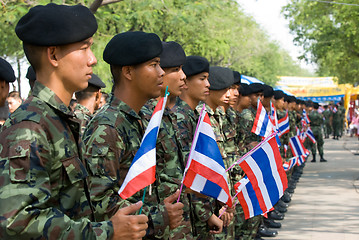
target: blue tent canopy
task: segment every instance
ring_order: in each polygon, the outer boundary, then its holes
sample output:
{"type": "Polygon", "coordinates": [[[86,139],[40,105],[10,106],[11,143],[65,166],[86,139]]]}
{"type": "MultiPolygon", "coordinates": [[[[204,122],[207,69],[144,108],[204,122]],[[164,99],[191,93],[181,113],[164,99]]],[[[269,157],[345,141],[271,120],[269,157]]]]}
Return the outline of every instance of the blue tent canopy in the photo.
{"type": "Polygon", "coordinates": [[[247,76],[243,75],[241,75],[241,83],[249,84],[254,83],[259,83],[263,84],[265,83],[261,81],[254,77],[247,76]]]}

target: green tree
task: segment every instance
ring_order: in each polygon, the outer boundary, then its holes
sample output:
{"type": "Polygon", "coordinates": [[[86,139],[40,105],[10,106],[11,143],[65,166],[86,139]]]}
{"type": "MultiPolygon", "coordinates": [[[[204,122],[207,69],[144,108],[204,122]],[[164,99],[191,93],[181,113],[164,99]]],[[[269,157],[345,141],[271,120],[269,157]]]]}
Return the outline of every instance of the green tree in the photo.
{"type": "Polygon", "coordinates": [[[359,26],[358,15],[359,7],[345,4],[356,3],[358,1],[350,0],[345,1],[340,0],[333,2],[316,2],[300,0],[294,0],[283,8],[283,12],[285,16],[290,22],[290,29],[295,35],[295,42],[304,48],[305,52],[301,57],[307,61],[315,62],[319,67],[318,74],[336,76],[340,83],[349,83],[358,84],[359,80],[359,43],[358,32],[359,26]],[[343,4],[334,4],[336,3],[345,3],[343,4]]]}
{"type": "MultiPolygon", "coordinates": [[[[52,2],[60,4],[82,4],[89,7],[94,12],[98,22],[99,28],[94,37],[94,43],[93,50],[99,62],[94,70],[106,83],[107,87],[105,91],[109,92],[112,86],[109,66],[102,59],[102,53],[107,43],[115,34],[127,31],[144,31],[157,33],[163,41],[175,41],[181,44],[185,50],[187,55],[198,55],[206,57],[212,65],[219,65],[231,68],[247,75],[253,76],[269,84],[273,85],[277,80],[277,76],[284,75],[294,75],[301,71],[299,65],[292,60],[287,52],[281,48],[277,42],[272,41],[266,33],[251,17],[244,14],[239,4],[234,0],[146,0],[142,1],[134,0],[84,0],[80,1],[74,0],[53,0],[52,2]]],[[[19,18],[27,12],[29,8],[37,4],[45,4],[50,1],[26,1],[16,0],[3,3],[3,10],[7,15],[0,15],[1,23],[0,29],[8,34],[1,34],[0,39],[1,43],[9,41],[10,47],[2,43],[0,47],[2,55],[24,57],[20,42],[14,32],[14,28],[19,18]]]]}

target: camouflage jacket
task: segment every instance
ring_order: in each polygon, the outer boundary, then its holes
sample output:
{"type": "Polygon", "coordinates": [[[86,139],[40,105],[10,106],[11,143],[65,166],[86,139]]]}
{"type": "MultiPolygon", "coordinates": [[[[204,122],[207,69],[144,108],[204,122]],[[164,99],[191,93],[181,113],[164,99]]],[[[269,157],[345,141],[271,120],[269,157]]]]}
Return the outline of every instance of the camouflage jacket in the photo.
{"type": "Polygon", "coordinates": [[[327,110],[323,111],[323,115],[325,119],[324,118],[325,123],[329,123],[331,119],[331,118],[333,115],[333,114],[329,109],[325,109],[327,110]]]}
{"type": "Polygon", "coordinates": [[[258,142],[258,143],[262,141],[261,137],[251,132],[251,130],[253,126],[256,115],[256,109],[252,108],[254,107],[249,107],[248,109],[244,109],[241,114],[242,118],[243,118],[247,121],[246,125],[250,128],[248,130],[247,128],[247,133],[245,137],[244,144],[245,147],[249,147],[249,149],[247,150],[250,150],[252,148],[248,145],[252,142],[258,142]]]}
{"type": "Polygon", "coordinates": [[[92,115],[90,111],[84,106],[78,103],[75,108],[74,111],[75,116],[80,120],[81,120],[81,124],[80,128],[81,136],[82,136],[86,128],[86,127],[90,121],[92,117],[92,115]]]}
{"type": "Polygon", "coordinates": [[[324,122],[323,117],[324,116],[317,111],[318,110],[314,110],[310,112],[308,116],[310,119],[311,120],[310,125],[312,130],[315,135],[317,135],[321,133],[321,126],[324,122]]]}
{"type": "MultiPolygon", "coordinates": [[[[109,102],[93,117],[85,131],[83,137],[86,148],[85,156],[91,172],[90,183],[91,200],[95,209],[95,214],[98,219],[106,220],[112,217],[120,207],[124,207],[130,203],[135,203],[141,200],[144,190],[138,192],[128,199],[124,200],[119,197],[118,192],[124,180],[134,157],[140,146],[144,131],[140,116],[125,103],[112,96],[109,102]]],[[[169,228],[168,214],[164,206],[158,202],[158,194],[149,194],[150,191],[146,191],[143,213],[149,216],[149,226],[147,232],[147,236],[155,236],[161,238],[168,232],[169,228]]]]}
{"type": "Polygon", "coordinates": [[[247,138],[252,128],[251,121],[250,113],[248,110],[244,111],[244,109],[241,113],[237,113],[238,117],[238,126],[237,130],[238,132],[237,134],[238,138],[237,138],[239,150],[240,152],[238,153],[242,156],[250,150],[250,148],[247,144],[247,138]]]}
{"type": "Polygon", "coordinates": [[[85,194],[87,187],[86,179],[88,173],[82,160],[81,144],[79,138],[79,123],[69,109],[51,90],[36,81],[32,94],[11,116],[6,122],[0,135],[0,239],[104,239],[111,238],[114,230],[110,221],[92,222],[88,219],[92,215],[88,199],[85,194]]]}
{"type": "Polygon", "coordinates": [[[294,137],[296,134],[296,124],[297,118],[296,111],[294,110],[290,111],[288,111],[289,119],[289,127],[290,127],[288,135],[289,135],[289,138],[294,137]]]}

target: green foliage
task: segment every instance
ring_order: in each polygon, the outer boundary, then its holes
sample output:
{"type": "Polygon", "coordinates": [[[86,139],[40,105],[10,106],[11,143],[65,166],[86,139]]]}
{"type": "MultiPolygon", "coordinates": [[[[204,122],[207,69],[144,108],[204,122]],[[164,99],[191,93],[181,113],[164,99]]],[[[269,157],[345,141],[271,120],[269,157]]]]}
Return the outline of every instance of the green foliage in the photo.
{"type": "MultiPolygon", "coordinates": [[[[273,86],[277,80],[277,76],[286,75],[308,75],[309,73],[302,69],[294,62],[286,51],[282,49],[278,43],[271,41],[265,32],[251,17],[244,14],[239,4],[234,0],[146,0],[142,1],[134,0],[120,0],[119,2],[101,6],[95,14],[98,21],[99,28],[94,38],[93,50],[98,62],[93,71],[100,76],[107,86],[105,91],[109,92],[112,86],[109,66],[102,60],[102,52],[109,40],[116,34],[126,31],[144,31],[157,33],[163,41],[175,41],[181,44],[185,50],[187,55],[198,55],[206,57],[212,65],[229,67],[246,75],[253,76],[273,86]]],[[[31,4],[17,0],[4,3],[3,10],[7,15],[2,14],[0,18],[2,23],[9,21],[8,25],[1,24],[0,29],[9,34],[1,34],[0,39],[1,43],[7,42],[13,46],[1,44],[1,54],[11,56],[17,55],[23,56],[21,45],[14,32],[14,27],[19,17],[26,13],[31,4]]],[[[75,4],[80,3],[89,7],[94,0],[52,0],[56,3],[75,4]]],[[[37,1],[32,4],[45,4],[49,1],[37,1]]]]}
{"type": "MultiPolygon", "coordinates": [[[[297,44],[303,46],[306,51],[301,58],[317,63],[319,67],[318,73],[338,77],[340,83],[349,83],[358,84],[359,80],[359,41],[358,34],[359,24],[358,17],[359,7],[346,5],[317,2],[313,2],[302,0],[293,0],[291,3],[284,7],[283,11],[287,19],[290,19],[290,28],[296,36],[295,40],[297,44]]],[[[346,0],[345,3],[358,3],[354,0],[346,0]]],[[[345,2],[339,0],[335,2],[345,2]]]]}

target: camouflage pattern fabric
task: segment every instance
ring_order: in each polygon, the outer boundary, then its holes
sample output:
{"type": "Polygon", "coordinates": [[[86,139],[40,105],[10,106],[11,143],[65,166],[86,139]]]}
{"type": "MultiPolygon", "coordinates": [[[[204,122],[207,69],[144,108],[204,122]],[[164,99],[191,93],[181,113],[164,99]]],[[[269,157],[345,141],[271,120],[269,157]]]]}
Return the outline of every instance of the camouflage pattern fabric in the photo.
{"type": "Polygon", "coordinates": [[[324,122],[324,133],[326,138],[328,138],[332,133],[331,119],[333,114],[332,113],[329,109],[326,109],[323,113],[324,119],[325,117],[324,122]]]}
{"type": "Polygon", "coordinates": [[[93,222],[89,219],[92,214],[89,202],[85,194],[87,187],[86,179],[88,175],[82,157],[81,143],[79,137],[79,123],[66,105],[49,89],[38,82],[35,82],[33,93],[6,122],[0,135],[0,232],[0,239],[108,239],[112,237],[113,229],[111,221],[93,222]]]}
{"type": "Polygon", "coordinates": [[[81,121],[80,131],[81,135],[82,136],[86,128],[86,127],[90,121],[92,117],[92,115],[90,111],[84,106],[78,103],[74,109],[74,113],[77,118],[81,121]]]}
{"type": "MultiPolygon", "coordinates": [[[[141,200],[145,189],[138,192],[128,199],[124,200],[119,197],[118,192],[125,178],[134,157],[140,145],[144,131],[141,120],[141,116],[139,115],[125,103],[113,96],[110,100],[93,118],[86,129],[83,137],[86,148],[85,156],[91,172],[90,183],[91,200],[94,206],[96,218],[103,220],[107,220],[113,216],[119,208],[127,206],[131,203],[135,203],[141,200]]],[[[146,191],[144,202],[143,213],[149,217],[148,227],[146,237],[168,238],[169,233],[169,223],[168,214],[164,206],[159,200],[157,191],[152,192],[146,191]]]]}
{"type": "Polygon", "coordinates": [[[341,137],[343,133],[344,129],[345,115],[345,111],[346,111],[345,109],[341,104],[338,108],[338,112],[340,112],[340,117],[339,132],[339,136],[341,137]]]}
{"type": "Polygon", "coordinates": [[[316,143],[314,144],[311,142],[313,156],[317,155],[316,154],[316,149],[318,149],[319,154],[322,158],[323,154],[323,148],[324,142],[322,132],[322,127],[321,127],[324,121],[323,119],[323,115],[318,112],[317,110],[314,110],[310,112],[308,116],[309,116],[311,123],[310,121],[310,126],[313,132],[313,134],[316,140],[316,143]]]}
{"type": "MultiPolygon", "coordinates": [[[[287,154],[291,151],[289,145],[289,136],[287,132],[280,137],[281,147],[280,145],[280,150],[281,156],[283,160],[286,159],[286,152],[287,154]],[[285,145],[289,146],[288,147],[287,153],[285,150],[285,145]]],[[[282,110],[277,110],[277,114],[278,120],[279,120],[285,117],[286,113],[286,111],[282,110]]]]}
{"type": "Polygon", "coordinates": [[[333,136],[335,137],[339,137],[340,135],[340,125],[342,121],[341,120],[341,114],[339,110],[338,109],[336,113],[333,112],[332,126],[333,128],[333,136]]]}

